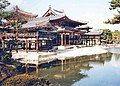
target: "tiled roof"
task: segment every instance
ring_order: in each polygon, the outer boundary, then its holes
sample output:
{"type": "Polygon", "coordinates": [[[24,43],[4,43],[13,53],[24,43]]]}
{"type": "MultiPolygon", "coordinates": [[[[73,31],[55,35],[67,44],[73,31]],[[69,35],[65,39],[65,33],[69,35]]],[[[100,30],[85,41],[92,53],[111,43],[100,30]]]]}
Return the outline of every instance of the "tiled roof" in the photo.
{"type": "Polygon", "coordinates": [[[56,32],[63,33],[72,33],[74,31],[66,30],[59,30],[56,32]]]}
{"type": "Polygon", "coordinates": [[[93,28],[87,25],[81,25],[83,26],[79,26],[74,29],[91,29],[93,28]]]}
{"type": "Polygon", "coordinates": [[[52,26],[49,22],[49,20],[39,20],[41,21],[37,20],[33,20],[28,22],[27,23],[22,25],[22,28],[28,28],[41,27],[41,28],[48,27],[52,27],[52,26]]]}
{"type": "Polygon", "coordinates": [[[65,16],[61,15],[55,15],[57,16],[53,16],[43,17],[33,18],[33,19],[29,21],[25,24],[22,25],[22,28],[29,28],[38,27],[36,26],[40,27],[46,25],[44,26],[49,25],[51,26],[50,21],[61,19],[62,19],[66,22],[74,22],[78,24],[79,24],[83,23],[81,22],[74,21],[70,19],[65,16]],[[67,18],[67,20],[64,20],[64,18],[67,18]]]}
{"type": "Polygon", "coordinates": [[[64,17],[66,16],[60,15],[55,15],[57,16],[53,16],[41,17],[33,19],[34,20],[38,21],[42,20],[46,20],[46,19],[50,20],[54,20],[59,19],[64,17]]]}
{"type": "Polygon", "coordinates": [[[78,25],[84,25],[88,23],[83,21],[78,22],[80,21],[75,21],[71,19],[68,18],[64,13],[64,11],[59,11],[55,9],[52,9],[51,6],[50,6],[46,13],[41,17],[45,17],[46,19],[46,17],[51,19],[49,20],[53,20],[63,18],[64,21],[69,22],[73,22],[77,24],[78,25]]]}
{"type": "Polygon", "coordinates": [[[42,17],[53,16],[60,15],[64,15],[64,11],[59,11],[55,9],[52,9],[50,5],[49,8],[47,11],[42,17]]]}
{"type": "Polygon", "coordinates": [[[27,12],[22,10],[17,6],[16,5],[14,9],[9,12],[12,13],[16,13],[14,12],[26,15],[33,17],[37,17],[38,15],[30,13],[31,12],[27,12]]]}
{"type": "Polygon", "coordinates": [[[65,16],[49,16],[47,17],[43,17],[35,18],[30,21],[29,21],[25,24],[22,25],[22,28],[30,28],[37,27],[41,27],[46,26],[44,27],[51,26],[50,22],[48,21],[53,20],[55,20],[63,17],[65,16]]]}

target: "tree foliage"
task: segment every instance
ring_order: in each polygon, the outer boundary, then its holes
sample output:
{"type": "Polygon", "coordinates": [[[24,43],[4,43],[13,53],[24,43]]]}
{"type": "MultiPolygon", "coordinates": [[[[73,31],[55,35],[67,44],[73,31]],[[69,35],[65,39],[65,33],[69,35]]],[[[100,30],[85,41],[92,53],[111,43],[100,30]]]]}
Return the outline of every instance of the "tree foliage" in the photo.
{"type": "Polygon", "coordinates": [[[0,19],[5,19],[6,20],[11,18],[12,14],[11,14],[8,12],[2,11],[4,12],[0,13],[0,19]]]}
{"type": "Polygon", "coordinates": [[[116,30],[113,32],[112,33],[112,37],[113,35],[112,40],[115,42],[120,41],[120,31],[116,30]]]}
{"type": "Polygon", "coordinates": [[[120,10],[119,12],[120,4],[120,0],[112,0],[110,3],[110,8],[109,9],[111,10],[115,10],[116,9],[118,13],[119,14],[113,15],[115,16],[111,19],[109,19],[103,23],[108,24],[119,24],[120,22],[120,10]]]}
{"type": "Polygon", "coordinates": [[[11,4],[6,0],[0,0],[0,9],[4,9],[9,5],[11,4]]]}
{"type": "Polygon", "coordinates": [[[120,7],[120,0],[112,0],[110,3],[110,10],[112,10],[116,9],[120,7]]]}
{"type": "Polygon", "coordinates": [[[112,42],[112,34],[111,30],[107,29],[104,29],[101,37],[102,37],[102,38],[105,42],[110,43],[112,42]]]}
{"type": "Polygon", "coordinates": [[[8,19],[9,18],[11,14],[5,11],[6,7],[10,5],[10,3],[6,0],[0,0],[0,20],[3,19],[8,19]]]}

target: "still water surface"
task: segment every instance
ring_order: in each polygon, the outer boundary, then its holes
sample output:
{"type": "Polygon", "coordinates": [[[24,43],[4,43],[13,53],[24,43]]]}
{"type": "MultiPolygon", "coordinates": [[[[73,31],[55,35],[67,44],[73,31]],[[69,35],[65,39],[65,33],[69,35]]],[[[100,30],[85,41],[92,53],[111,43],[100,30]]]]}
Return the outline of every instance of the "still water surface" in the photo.
{"type": "MultiPolygon", "coordinates": [[[[79,60],[79,59],[80,58],[71,60],[72,61],[77,61],[77,62],[68,64],[63,66],[58,66],[44,69],[40,69],[39,72],[39,77],[44,77],[50,80],[54,85],[55,86],[120,86],[120,54],[116,53],[105,53],[107,54],[105,54],[97,55],[89,56],[80,57],[84,59],[83,60],[81,63],[79,60]],[[88,59],[85,58],[87,57],[88,59]]],[[[111,52],[116,52],[120,51],[120,49],[110,49],[111,52]]],[[[67,62],[69,63],[69,61],[67,62]]]]}

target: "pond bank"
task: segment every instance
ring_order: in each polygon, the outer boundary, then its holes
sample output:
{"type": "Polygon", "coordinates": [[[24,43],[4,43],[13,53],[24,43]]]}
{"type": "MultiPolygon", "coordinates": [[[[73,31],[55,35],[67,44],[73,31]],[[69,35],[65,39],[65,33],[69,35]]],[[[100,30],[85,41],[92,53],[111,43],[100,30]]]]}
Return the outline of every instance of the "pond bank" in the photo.
{"type": "Polygon", "coordinates": [[[17,52],[19,53],[12,52],[13,55],[12,56],[13,59],[22,59],[20,60],[22,63],[37,64],[42,64],[48,62],[50,62],[56,60],[63,60],[73,58],[80,56],[91,55],[100,54],[108,52],[108,51],[99,46],[87,47],[81,47],[77,48],[74,44],[72,49],[66,48],[68,49],[64,48],[64,50],[58,50],[55,52],[37,52],[39,53],[35,52],[28,52],[28,53],[21,51],[23,52],[17,52]],[[63,52],[60,52],[61,51],[63,52]]]}

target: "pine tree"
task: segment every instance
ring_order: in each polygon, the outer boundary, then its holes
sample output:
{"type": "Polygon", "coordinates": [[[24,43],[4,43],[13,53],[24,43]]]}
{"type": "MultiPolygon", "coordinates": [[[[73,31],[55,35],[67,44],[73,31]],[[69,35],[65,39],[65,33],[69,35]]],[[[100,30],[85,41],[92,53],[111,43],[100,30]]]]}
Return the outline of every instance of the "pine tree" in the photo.
{"type": "Polygon", "coordinates": [[[0,20],[2,19],[6,19],[11,15],[7,12],[5,12],[6,7],[10,5],[10,3],[6,0],[0,0],[0,20]]]}
{"type": "Polygon", "coordinates": [[[107,43],[111,43],[112,41],[112,34],[111,30],[107,29],[104,29],[102,35],[101,36],[103,40],[107,43]]]}
{"type": "Polygon", "coordinates": [[[0,0],[0,10],[4,9],[9,5],[11,4],[6,0],[0,0]]]}
{"type": "Polygon", "coordinates": [[[108,9],[113,10],[117,10],[118,14],[114,15],[115,16],[111,19],[109,19],[103,23],[110,24],[120,24],[120,10],[119,12],[120,4],[120,0],[112,0],[110,3],[110,8],[108,9]]]}

